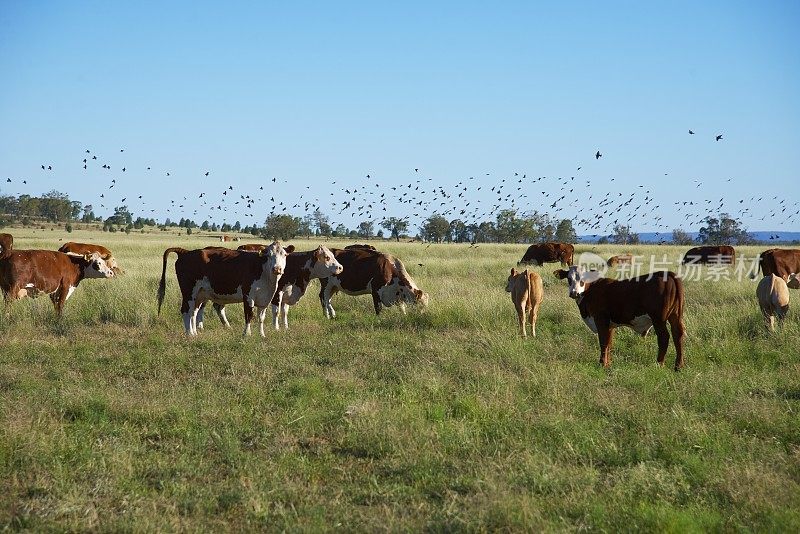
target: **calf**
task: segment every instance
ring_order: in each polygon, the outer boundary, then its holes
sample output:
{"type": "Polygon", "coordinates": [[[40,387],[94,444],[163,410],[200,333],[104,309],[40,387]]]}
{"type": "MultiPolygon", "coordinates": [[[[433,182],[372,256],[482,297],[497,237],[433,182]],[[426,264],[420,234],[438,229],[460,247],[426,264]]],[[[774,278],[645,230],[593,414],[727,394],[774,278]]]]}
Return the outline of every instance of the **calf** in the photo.
{"type": "Polygon", "coordinates": [[[539,308],[543,298],[543,283],[541,277],[538,273],[525,271],[518,272],[513,267],[507,282],[506,291],[511,293],[511,298],[517,312],[519,325],[522,337],[526,338],[526,311],[529,315],[532,335],[536,337],[536,324],[539,308]]]}
{"type": "Polygon", "coordinates": [[[669,322],[676,351],[675,371],[683,367],[683,342],[685,331],[682,319],[684,304],[684,289],[681,280],[672,272],[661,271],[625,280],[603,279],[597,271],[585,271],[582,267],[574,266],[567,270],[557,270],[553,273],[560,279],[567,278],[569,285],[569,296],[576,301],[582,318],[589,328],[598,335],[600,347],[600,362],[605,368],[611,365],[610,353],[614,329],[619,326],[628,326],[644,337],[651,328],[655,329],[658,341],[658,362],[662,367],[668,347],[670,335],[665,325],[669,322]]]}
{"type": "Polygon", "coordinates": [[[321,285],[319,296],[323,311],[328,318],[335,318],[335,312],[331,304],[331,298],[336,292],[341,291],[348,295],[372,294],[375,313],[379,314],[383,306],[399,305],[405,313],[405,303],[426,306],[429,300],[428,294],[419,289],[406,270],[402,262],[393,256],[362,248],[344,249],[332,249],[336,259],[344,267],[341,274],[320,279],[321,285]]]}
{"type": "Polygon", "coordinates": [[[770,332],[774,331],[775,316],[777,316],[779,324],[782,324],[789,307],[789,290],[786,281],[782,278],[774,274],[769,274],[760,281],[757,287],[756,293],[759,303],[761,311],[765,319],[767,328],[770,332]]]}
{"type": "Polygon", "coordinates": [[[45,250],[13,250],[0,258],[0,284],[6,304],[6,314],[10,313],[10,304],[14,300],[28,296],[35,297],[45,293],[50,296],[58,316],[62,315],[64,304],[84,278],[111,278],[115,274],[99,253],[81,255],[45,250]]]}
{"type": "Polygon", "coordinates": [[[250,335],[254,306],[258,310],[261,336],[265,336],[263,324],[268,306],[273,298],[286,265],[287,252],[278,242],[274,242],[259,254],[216,248],[201,249],[189,251],[181,248],[167,248],[163,255],[162,275],[157,293],[159,314],[167,287],[165,279],[167,256],[174,251],[178,257],[175,268],[182,297],[181,311],[187,335],[197,335],[198,325],[197,315],[203,303],[207,301],[223,305],[241,301],[243,303],[245,322],[244,335],[250,335]]]}
{"type": "Polygon", "coordinates": [[[124,272],[118,265],[110,250],[103,246],[99,245],[73,242],[67,242],[58,249],[59,252],[76,254],[80,255],[91,254],[98,252],[105,261],[108,266],[113,270],[115,274],[121,274],[124,272]]]}

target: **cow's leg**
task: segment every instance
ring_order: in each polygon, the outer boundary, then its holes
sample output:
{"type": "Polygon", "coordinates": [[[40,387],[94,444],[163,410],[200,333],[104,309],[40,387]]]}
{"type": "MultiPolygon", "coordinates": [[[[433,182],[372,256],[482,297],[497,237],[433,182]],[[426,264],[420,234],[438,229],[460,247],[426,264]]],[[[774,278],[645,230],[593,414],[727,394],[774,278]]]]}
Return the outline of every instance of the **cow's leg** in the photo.
{"type": "Polygon", "coordinates": [[[382,307],[380,296],[377,290],[373,290],[372,294],[374,307],[376,315],[379,315],[382,307]]]}
{"type": "MultiPolygon", "coordinates": [[[[196,302],[192,308],[191,312],[190,321],[191,335],[198,336],[198,320],[197,318],[203,308],[205,307],[206,301],[202,301],[200,302],[196,302]]],[[[201,318],[202,321],[202,315],[201,318]]]]}
{"type": "Polygon", "coordinates": [[[283,299],[283,293],[279,292],[273,300],[273,303],[276,299],[278,304],[271,304],[273,319],[273,326],[276,331],[280,329],[279,321],[280,317],[281,304],[283,299]]]}
{"type": "Polygon", "coordinates": [[[51,296],[55,307],[56,312],[59,318],[61,318],[63,314],[63,307],[70,293],[69,289],[62,284],[59,288],[56,294],[51,296]]]}
{"type": "Polygon", "coordinates": [[[198,331],[202,331],[204,328],[204,313],[206,305],[206,302],[203,302],[198,308],[196,320],[196,327],[198,331]]]}
{"type": "Polygon", "coordinates": [[[521,337],[527,337],[526,329],[525,316],[525,307],[523,302],[515,301],[514,304],[518,317],[518,323],[521,337]]]}
{"type": "Polygon", "coordinates": [[[776,312],[778,319],[778,323],[781,328],[782,328],[784,324],[784,320],[788,311],[789,307],[790,306],[786,305],[785,306],[781,306],[777,307],[776,312]]]}
{"type": "Polygon", "coordinates": [[[227,328],[232,328],[226,316],[225,309],[225,305],[216,303],[214,302],[213,307],[223,326],[227,328]]]}
{"type": "Polygon", "coordinates": [[[598,319],[596,316],[595,320],[598,334],[600,349],[600,362],[603,367],[608,368],[611,364],[611,349],[614,330],[611,328],[609,319],[598,319]]]}
{"type": "Polygon", "coordinates": [[[266,337],[264,329],[264,323],[266,316],[268,308],[267,306],[258,306],[257,309],[259,321],[259,325],[260,333],[261,337],[266,337]]]}
{"type": "Polygon", "coordinates": [[[669,346],[669,334],[666,327],[666,324],[662,322],[653,322],[653,328],[655,331],[657,337],[658,351],[657,361],[659,366],[663,366],[665,357],[669,346]]]}
{"type": "Polygon", "coordinates": [[[282,307],[283,323],[284,329],[288,329],[288,312],[290,308],[289,304],[287,302],[283,302],[281,306],[282,307]]]}
{"type": "Polygon", "coordinates": [[[674,316],[669,319],[671,328],[671,332],[676,351],[675,370],[678,371],[684,366],[683,347],[683,343],[685,335],[685,329],[681,317],[674,316]]]}
{"type": "Polygon", "coordinates": [[[251,334],[251,324],[253,317],[253,312],[254,302],[247,297],[243,298],[244,315],[245,325],[243,333],[244,336],[247,336],[251,334]]]}
{"type": "Polygon", "coordinates": [[[325,278],[321,280],[321,287],[319,295],[321,304],[326,318],[334,319],[336,315],[335,311],[332,306],[331,300],[336,291],[335,287],[325,278]]]}
{"type": "Polygon", "coordinates": [[[532,334],[533,337],[536,337],[536,323],[538,319],[538,314],[540,303],[534,304],[530,313],[530,322],[532,334]]]}

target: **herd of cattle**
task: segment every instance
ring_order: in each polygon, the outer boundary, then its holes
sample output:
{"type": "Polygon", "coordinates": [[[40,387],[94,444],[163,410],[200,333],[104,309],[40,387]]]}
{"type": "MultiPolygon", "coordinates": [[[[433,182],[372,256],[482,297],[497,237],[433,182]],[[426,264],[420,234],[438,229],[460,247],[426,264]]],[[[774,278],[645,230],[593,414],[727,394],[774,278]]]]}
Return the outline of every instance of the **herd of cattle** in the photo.
{"type": "MultiPolygon", "coordinates": [[[[169,255],[176,254],[175,270],[182,298],[181,309],[186,334],[193,336],[202,330],[205,305],[210,302],[224,326],[231,326],[225,314],[225,305],[242,302],[244,307],[244,335],[250,334],[254,312],[258,313],[260,333],[263,337],[267,309],[271,307],[274,328],[288,327],[288,311],[304,294],[312,278],[320,279],[319,299],[326,318],[336,317],[330,298],[340,291],[348,295],[371,294],[376,314],[385,306],[428,305],[429,296],[418,287],[400,260],[369,245],[358,244],[339,249],[320,246],[311,251],[297,252],[293,247],[274,242],[268,245],[246,244],[235,250],[212,246],[193,250],[174,247],[164,250],[157,296],[159,314],[166,294],[166,268],[169,255]]],[[[672,272],[659,271],[628,279],[619,280],[603,277],[601,273],[574,264],[574,245],[561,243],[544,243],[530,246],[518,264],[542,265],[549,262],[559,262],[566,268],[554,271],[555,276],[568,282],[570,298],[574,299],[584,322],[599,337],[601,365],[608,367],[611,362],[611,345],[615,327],[627,326],[643,336],[654,329],[658,344],[658,364],[663,365],[671,334],[676,350],[675,370],[684,366],[683,352],[685,299],[683,281],[672,272]]],[[[49,295],[59,316],[65,302],[84,278],[110,278],[123,272],[108,249],[98,245],[68,242],[57,250],[15,250],[11,234],[0,234],[0,284],[8,313],[11,301],[28,296],[49,295]]],[[[783,320],[788,309],[790,288],[800,288],[800,249],[771,249],[760,253],[757,269],[764,275],[755,292],[770,331],[774,326],[774,317],[783,320]]],[[[526,337],[526,315],[535,336],[535,323],[543,296],[543,285],[539,273],[526,270],[520,272],[512,268],[506,287],[517,311],[521,336],[526,337]]],[[[684,257],[684,263],[734,262],[735,249],[725,246],[705,246],[691,249],[684,257]]],[[[608,266],[632,262],[633,256],[626,254],[609,258],[608,266]]]]}

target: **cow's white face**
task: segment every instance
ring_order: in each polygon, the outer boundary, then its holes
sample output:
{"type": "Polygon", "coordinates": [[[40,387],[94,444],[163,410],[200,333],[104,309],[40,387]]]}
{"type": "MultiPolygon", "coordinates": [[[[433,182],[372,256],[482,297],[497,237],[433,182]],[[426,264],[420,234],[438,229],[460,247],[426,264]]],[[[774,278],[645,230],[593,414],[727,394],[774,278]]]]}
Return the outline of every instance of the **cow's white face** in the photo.
{"type": "Polygon", "coordinates": [[[587,271],[581,266],[573,266],[566,270],[558,270],[553,273],[560,279],[567,279],[569,286],[569,297],[576,300],[580,298],[591,283],[600,278],[601,274],[597,271],[587,271]]]}
{"type": "Polygon", "coordinates": [[[84,276],[87,278],[110,278],[115,275],[114,271],[102,257],[98,252],[91,254],[87,254],[83,257],[88,263],[84,269],[84,276]]]}
{"type": "Polygon", "coordinates": [[[265,271],[270,272],[276,276],[281,276],[286,268],[286,260],[289,252],[294,250],[292,246],[287,253],[287,249],[284,249],[279,242],[275,241],[264,249],[262,250],[261,255],[266,258],[264,265],[265,271]]]}
{"type": "Polygon", "coordinates": [[[429,302],[429,295],[423,291],[406,285],[400,285],[399,288],[400,296],[405,303],[426,307],[429,302]]]}
{"type": "Polygon", "coordinates": [[[306,264],[306,268],[310,270],[311,274],[311,278],[325,278],[343,273],[343,267],[336,259],[331,250],[324,246],[320,245],[315,251],[311,260],[306,264]]]}

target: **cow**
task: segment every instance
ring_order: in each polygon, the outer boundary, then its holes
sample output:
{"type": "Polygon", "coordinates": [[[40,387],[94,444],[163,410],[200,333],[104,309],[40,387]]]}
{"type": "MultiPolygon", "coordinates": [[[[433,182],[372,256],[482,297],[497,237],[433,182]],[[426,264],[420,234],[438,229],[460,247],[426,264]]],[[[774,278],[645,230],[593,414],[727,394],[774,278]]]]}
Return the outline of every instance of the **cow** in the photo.
{"type": "Polygon", "coordinates": [[[345,250],[358,249],[362,249],[366,250],[377,251],[377,250],[374,246],[367,244],[353,244],[345,246],[345,250]]]}
{"type": "Polygon", "coordinates": [[[112,278],[115,274],[99,253],[71,254],[48,250],[13,250],[0,257],[0,284],[6,305],[6,314],[10,313],[10,305],[13,301],[27,296],[36,297],[42,294],[48,294],[59,317],[62,316],[64,304],[84,278],[112,278]]]}
{"type": "Polygon", "coordinates": [[[319,296],[325,317],[333,319],[336,315],[331,303],[332,296],[339,291],[352,296],[367,294],[372,294],[376,316],[382,308],[399,305],[405,313],[405,304],[418,304],[424,307],[430,302],[428,294],[419,289],[400,260],[390,255],[366,249],[354,248],[356,249],[331,249],[336,259],[343,266],[343,272],[337,275],[320,279],[321,285],[319,296]]]}
{"type": "MultiPolygon", "coordinates": [[[[287,257],[285,270],[279,280],[277,289],[272,301],[273,325],[276,330],[280,330],[280,316],[282,315],[284,328],[288,330],[288,314],[289,306],[295,305],[304,294],[311,280],[315,278],[322,278],[341,273],[343,268],[336,260],[332,251],[321,245],[316,250],[305,252],[291,252],[293,246],[285,247],[290,253],[287,257]]],[[[214,303],[213,307],[224,326],[230,327],[224,309],[224,304],[214,303]]],[[[202,329],[204,303],[199,313],[197,320],[198,328],[202,329]]]]}
{"type": "Polygon", "coordinates": [[[559,262],[564,266],[573,266],[574,246],[571,244],[552,242],[547,243],[535,244],[529,246],[522,259],[518,262],[517,266],[526,264],[537,265],[542,265],[546,262],[559,262]]]}
{"type": "Polygon", "coordinates": [[[251,252],[256,252],[260,253],[269,245],[261,244],[246,244],[237,246],[237,250],[251,252]]]}
{"type": "Polygon", "coordinates": [[[518,315],[518,321],[522,338],[527,337],[526,330],[526,314],[527,312],[530,323],[532,336],[536,337],[536,324],[538,313],[543,297],[543,283],[540,275],[536,272],[525,270],[519,273],[513,267],[507,281],[506,291],[511,293],[511,298],[518,315]]]}
{"type": "Polygon", "coordinates": [[[8,255],[13,249],[13,235],[6,233],[0,233],[0,258],[8,255]]]}
{"type": "MultiPolygon", "coordinates": [[[[764,276],[774,274],[789,282],[793,274],[800,274],[800,249],[784,249],[774,248],[762,252],[759,256],[755,271],[750,277],[754,280],[760,268],[764,276]]],[[[796,277],[793,283],[789,283],[789,287],[796,288],[797,281],[796,277]]]]}
{"type": "Polygon", "coordinates": [[[735,264],[735,251],[734,247],[727,245],[714,245],[712,246],[700,246],[692,248],[683,256],[682,264],[735,264]]]}
{"type": "Polygon", "coordinates": [[[163,254],[162,275],[157,294],[159,315],[166,290],[166,265],[169,254],[175,252],[178,257],[174,267],[182,296],[181,311],[187,336],[196,336],[198,332],[198,312],[207,300],[220,305],[243,302],[245,323],[243,335],[250,335],[254,307],[258,310],[261,336],[265,336],[263,324],[267,309],[275,294],[279,280],[286,266],[287,251],[276,241],[259,254],[216,248],[189,250],[177,247],[167,248],[163,254]]]}
{"type": "Polygon", "coordinates": [[[782,324],[789,307],[789,291],[786,281],[781,277],[774,274],[770,274],[762,278],[757,287],[756,293],[760,308],[765,320],[767,329],[771,332],[774,331],[775,316],[777,316],[779,324],[782,324]]]}
{"type": "Polygon", "coordinates": [[[634,256],[630,253],[626,254],[617,255],[610,257],[607,261],[607,267],[613,267],[617,265],[626,264],[632,264],[634,256]]]}
{"type": "Polygon", "coordinates": [[[592,331],[598,334],[600,349],[600,364],[608,368],[611,363],[611,347],[614,329],[619,326],[628,326],[644,337],[651,329],[655,329],[658,342],[658,364],[662,366],[668,349],[670,336],[665,325],[670,324],[673,340],[676,350],[675,371],[684,366],[683,349],[685,330],[682,317],[684,308],[684,290],[682,281],[672,272],[662,271],[624,280],[616,280],[602,277],[598,271],[586,271],[583,267],[574,266],[567,270],[557,270],[553,273],[560,279],[567,279],[569,284],[569,297],[575,300],[583,320],[592,331]]]}
{"type": "Polygon", "coordinates": [[[219,241],[222,242],[228,242],[232,241],[232,240],[231,236],[227,235],[222,235],[220,236],[219,237],[219,241]]]}
{"type": "Polygon", "coordinates": [[[108,266],[117,274],[123,274],[124,272],[117,263],[110,250],[103,246],[99,245],[73,242],[67,242],[58,249],[59,252],[83,255],[88,253],[91,254],[97,251],[105,261],[108,266]]]}

